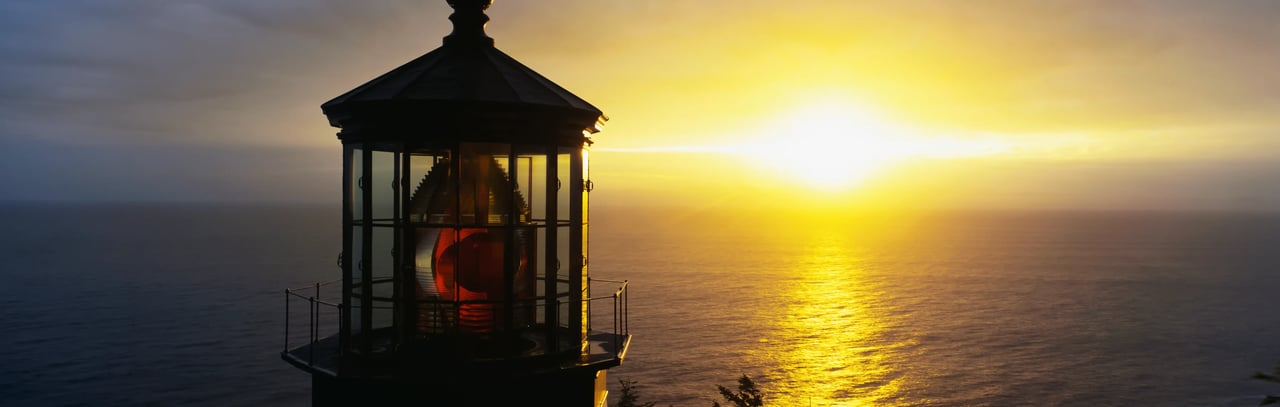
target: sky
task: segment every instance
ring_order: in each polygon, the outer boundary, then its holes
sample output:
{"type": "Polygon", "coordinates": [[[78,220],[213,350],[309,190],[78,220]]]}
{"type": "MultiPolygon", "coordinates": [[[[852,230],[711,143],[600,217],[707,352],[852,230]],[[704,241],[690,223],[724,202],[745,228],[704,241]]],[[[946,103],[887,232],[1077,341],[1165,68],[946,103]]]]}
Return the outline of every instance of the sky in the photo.
{"type": "MultiPolygon", "coordinates": [[[[496,0],[487,30],[497,47],[605,111],[610,118],[592,150],[593,205],[722,207],[903,208],[1274,211],[1280,204],[1280,55],[1280,1],[856,1],[496,0]]],[[[451,30],[445,1],[236,0],[4,1],[0,1],[0,156],[0,201],[339,202],[341,147],[318,105],[437,46],[451,30]]]]}

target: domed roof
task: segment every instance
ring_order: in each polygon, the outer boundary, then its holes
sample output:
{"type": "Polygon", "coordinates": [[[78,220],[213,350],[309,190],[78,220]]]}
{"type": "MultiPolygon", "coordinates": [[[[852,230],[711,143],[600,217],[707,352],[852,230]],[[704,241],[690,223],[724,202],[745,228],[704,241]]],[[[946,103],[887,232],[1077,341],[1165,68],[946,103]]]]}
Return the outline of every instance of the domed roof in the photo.
{"type": "Polygon", "coordinates": [[[494,47],[493,40],[484,34],[483,27],[488,18],[483,13],[490,0],[452,0],[454,32],[445,38],[442,46],[323,104],[322,109],[333,127],[343,128],[340,138],[421,140],[452,137],[490,139],[515,142],[544,142],[544,136],[564,137],[542,133],[567,133],[583,138],[583,131],[596,133],[607,118],[599,109],[494,47]]]}

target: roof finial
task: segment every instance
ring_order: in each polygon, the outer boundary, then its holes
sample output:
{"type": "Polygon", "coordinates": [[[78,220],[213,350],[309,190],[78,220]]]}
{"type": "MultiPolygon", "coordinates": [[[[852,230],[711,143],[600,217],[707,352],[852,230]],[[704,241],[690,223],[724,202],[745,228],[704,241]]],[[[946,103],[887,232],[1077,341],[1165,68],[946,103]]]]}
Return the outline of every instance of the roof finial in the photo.
{"type": "Polygon", "coordinates": [[[483,12],[492,5],[493,0],[447,0],[447,3],[455,10],[449,18],[454,24],[453,32],[444,38],[444,45],[478,45],[493,46],[493,40],[485,34],[484,28],[489,19],[483,12]]]}

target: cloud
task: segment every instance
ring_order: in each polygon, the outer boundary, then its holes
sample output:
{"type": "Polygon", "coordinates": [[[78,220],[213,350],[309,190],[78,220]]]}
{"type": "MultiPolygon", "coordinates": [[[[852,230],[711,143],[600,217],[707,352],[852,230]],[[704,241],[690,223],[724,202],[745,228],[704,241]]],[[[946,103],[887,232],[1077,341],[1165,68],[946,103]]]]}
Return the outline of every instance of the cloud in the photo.
{"type": "MultiPolygon", "coordinates": [[[[768,106],[743,95],[760,95],[766,102],[791,90],[797,78],[859,90],[886,104],[897,103],[913,120],[1008,133],[1117,132],[1158,129],[1200,138],[1239,138],[1240,131],[1194,133],[1184,129],[1248,124],[1248,145],[1274,149],[1280,105],[1280,3],[1268,1],[965,1],[813,1],[781,8],[776,1],[750,0],[727,5],[707,2],[562,0],[533,2],[499,1],[491,11],[490,33],[504,50],[600,105],[615,118],[604,137],[620,141],[601,147],[636,148],[668,143],[661,134],[695,134],[760,113],[768,106]]],[[[207,196],[179,186],[203,173],[221,173],[226,185],[238,185],[251,197],[301,196],[304,189],[320,200],[333,178],[338,144],[319,111],[318,104],[437,46],[450,30],[445,2],[313,0],[120,0],[0,1],[0,123],[7,171],[32,171],[32,177],[0,177],[6,198],[115,196],[111,189],[94,185],[131,185],[132,196],[207,196]],[[313,168],[315,180],[277,175],[284,167],[313,168]],[[281,158],[299,150],[326,165],[281,158]]],[[[1140,148],[1145,139],[1129,138],[1125,148],[1140,148]]]]}
{"type": "Polygon", "coordinates": [[[6,170],[0,185],[6,191],[0,199],[217,200],[287,199],[302,200],[328,192],[323,181],[337,176],[333,151],[317,150],[319,145],[338,147],[317,106],[327,98],[359,83],[349,74],[339,83],[329,83],[351,64],[340,63],[353,50],[368,50],[367,41],[387,40],[391,32],[378,32],[401,22],[395,34],[405,34],[411,5],[419,15],[432,12],[410,1],[363,4],[342,1],[274,2],[238,1],[208,2],[167,0],[106,2],[85,1],[7,2],[0,5],[0,49],[7,57],[0,61],[0,139],[5,147],[0,154],[6,170]],[[313,179],[296,176],[303,168],[313,179]]]}
{"type": "MultiPolygon", "coordinates": [[[[333,73],[333,60],[371,40],[380,39],[369,32],[394,20],[410,2],[381,2],[373,6],[346,2],[260,2],[135,1],[129,2],[50,2],[4,5],[6,39],[0,50],[12,56],[0,64],[0,102],[7,119],[84,124],[112,137],[126,137],[157,133],[188,133],[209,131],[189,124],[209,122],[225,124],[243,122],[243,111],[260,109],[265,97],[290,97],[315,87],[335,95],[351,83],[327,87],[317,86],[317,73],[333,73]],[[236,105],[253,106],[248,109],[236,109],[236,105]]],[[[314,107],[324,100],[318,97],[304,102],[314,107]]],[[[37,132],[42,126],[26,126],[28,132],[37,132]]],[[[25,134],[29,137],[52,137],[45,134],[25,134]]],[[[251,138],[236,141],[252,142],[251,138]]]]}

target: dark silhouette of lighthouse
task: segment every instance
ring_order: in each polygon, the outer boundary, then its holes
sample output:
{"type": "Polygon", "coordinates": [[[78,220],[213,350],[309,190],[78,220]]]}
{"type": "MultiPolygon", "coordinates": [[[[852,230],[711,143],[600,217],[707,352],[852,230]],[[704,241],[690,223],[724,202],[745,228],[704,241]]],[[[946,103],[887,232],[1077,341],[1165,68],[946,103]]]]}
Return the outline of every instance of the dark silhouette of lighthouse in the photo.
{"type": "Polygon", "coordinates": [[[440,47],[321,105],[343,146],[343,242],[340,291],[320,285],[287,291],[291,316],[308,315],[306,340],[287,323],[284,360],[313,375],[313,405],[370,405],[467,406],[514,405],[599,406],[605,402],[605,369],[621,364],[630,341],[626,320],[626,281],[590,280],[588,273],[588,195],[592,188],[588,170],[588,146],[607,118],[598,109],[495,48],[484,29],[491,0],[452,0],[454,29],[440,47]]]}

